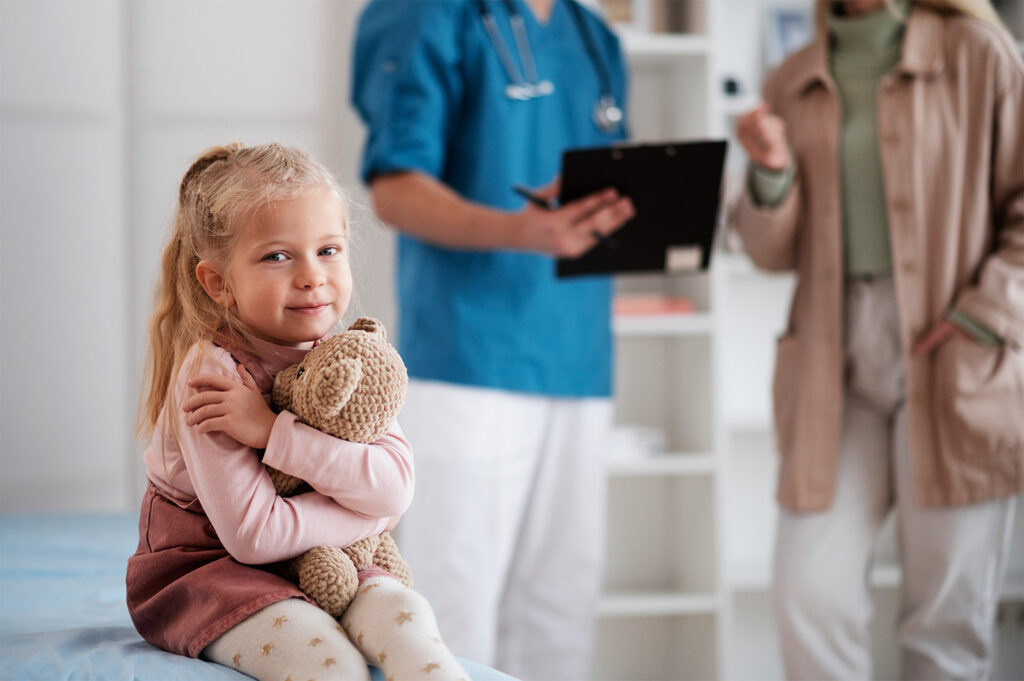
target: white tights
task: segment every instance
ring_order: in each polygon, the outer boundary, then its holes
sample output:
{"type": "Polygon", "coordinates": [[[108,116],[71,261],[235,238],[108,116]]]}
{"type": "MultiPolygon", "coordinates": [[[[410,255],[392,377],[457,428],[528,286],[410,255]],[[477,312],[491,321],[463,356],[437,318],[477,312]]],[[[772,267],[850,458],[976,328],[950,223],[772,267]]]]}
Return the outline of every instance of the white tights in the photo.
{"type": "Polygon", "coordinates": [[[314,680],[369,681],[367,662],[378,667],[389,681],[413,679],[428,681],[469,681],[469,677],[440,638],[432,608],[421,595],[389,577],[376,577],[364,582],[339,623],[318,607],[296,598],[283,600],[266,607],[239,623],[204,649],[200,657],[238,670],[261,681],[314,680]]]}

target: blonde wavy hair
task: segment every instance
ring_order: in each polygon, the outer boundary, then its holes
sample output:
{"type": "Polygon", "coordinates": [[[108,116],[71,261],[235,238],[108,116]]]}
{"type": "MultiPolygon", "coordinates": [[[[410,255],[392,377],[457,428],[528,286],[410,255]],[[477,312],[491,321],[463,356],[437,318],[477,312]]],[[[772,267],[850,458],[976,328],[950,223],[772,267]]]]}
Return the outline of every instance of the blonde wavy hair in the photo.
{"type": "MultiPolygon", "coordinates": [[[[941,14],[952,15],[964,15],[987,21],[1003,30],[1008,31],[989,0],[911,0],[911,5],[916,4],[927,7],[941,14]]],[[[834,0],[820,0],[815,3],[815,23],[819,33],[824,33],[827,29],[827,14],[829,5],[834,4],[834,0]]],[[[903,14],[896,0],[885,0],[885,5],[889,11],[902,18],[903,14]]]]}
{"type": "Polygon", "coordinates": [[[222,329],[243,331],[241,322],[209,297],[197,278],[196,267],[202,259],[226,268],[241,225],[262,207],[271,202],[314,195],[325,190],[336,196],[348,215],[345,196],[333,175],[305,152],[275,143],[249,147],[236,143],[206,149],[188,168],[180,184],[170,240],[163,254],[154,310],[149,323],[149,347],[146,372],[138,418],[138,433],[145,437],[150,436],[170,394],[175,377],[191,347],[198,342],[211,339],[222,329]]]}

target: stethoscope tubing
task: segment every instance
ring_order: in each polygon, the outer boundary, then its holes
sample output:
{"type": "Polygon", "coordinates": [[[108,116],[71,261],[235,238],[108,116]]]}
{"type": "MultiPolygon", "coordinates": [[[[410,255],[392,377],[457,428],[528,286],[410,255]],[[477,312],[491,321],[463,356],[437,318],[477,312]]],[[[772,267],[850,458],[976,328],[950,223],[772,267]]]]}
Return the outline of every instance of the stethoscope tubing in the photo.
{"type": "MultiPolygon", "coordinates": [[[[555,89],[549,80],[540,81],[522,15],[513,0],[502,0],[508,14],[522,71],[513,56],[509,46],[500,34],[494,14],[487,6],[486,0],[475,0],[484,27],[510,81],[505,94],[513,99],[526,100],[549,94],[555,89]]],[[[565,0],[592,64],[597,72],[600,94],[594,113],[595,122],[605,131],[610,132],[617,128],[622,118],[622,112],[616,104],[612,89],[610,73],[586,25],[580,9],[573,0],[565,0]]]]}

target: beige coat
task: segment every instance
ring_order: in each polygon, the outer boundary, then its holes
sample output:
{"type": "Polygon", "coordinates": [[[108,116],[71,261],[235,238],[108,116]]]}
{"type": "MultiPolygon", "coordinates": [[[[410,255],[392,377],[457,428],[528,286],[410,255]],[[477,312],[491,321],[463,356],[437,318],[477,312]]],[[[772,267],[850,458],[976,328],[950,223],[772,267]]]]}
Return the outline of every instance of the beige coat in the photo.
{"type": "MultiPolygon", "coordinates": [[[[944,506],[978,502],[1024,491],[1024,259],[1024,67],[1012,43],[987,23],[963,17],[945,17],[917,7],[909,19],[901,62],[883,79],[878,94],[878,128],[906,372],[908,431],[916,500],[921,505],[944,506]],[[910,346],[955,306],[1006,338],[1006,346],[988,347],[954,336],[925,357],[912,357],[910,346]]],[[[838,169],[840,101],[828,68],[826,42],[821,39],[787,59],[765,83],[765,100],[784,121],[799,171],[792,189],[780,206],[762,209],[744,195],[734,217],[750,257],[765,270],[796,270],[797,283],[786,332],[778,342],[773,393],[777,443],[781,458],[778,500],[793,511],[827,509],[834,499],[843,394],[841,214],[838,169]]]]}

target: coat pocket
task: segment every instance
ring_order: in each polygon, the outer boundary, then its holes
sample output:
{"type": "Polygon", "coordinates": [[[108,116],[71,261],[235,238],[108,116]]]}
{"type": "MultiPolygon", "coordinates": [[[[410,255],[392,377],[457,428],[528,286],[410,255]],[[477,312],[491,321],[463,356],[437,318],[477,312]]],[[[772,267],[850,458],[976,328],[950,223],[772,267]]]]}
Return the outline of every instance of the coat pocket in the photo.
{"type": "Polygon", "coordinates": [[[773,412],[777,449],[782,457],[793,451],[796,430],[798,395],[797,373],[798,369],[798,345],[796,336],[788,335],[778,339],[776,347],[776,359],[772,386],[773,412]]]}
{"type": "Polygon", "coordinates": [[[989,346],[955,335],[937,350],[935,362],[935,414],[939,422],[939,430],[960,457],[969,459],[1018,455],[1024,448],[1024,353],[1001,346],[989,346]]]}

